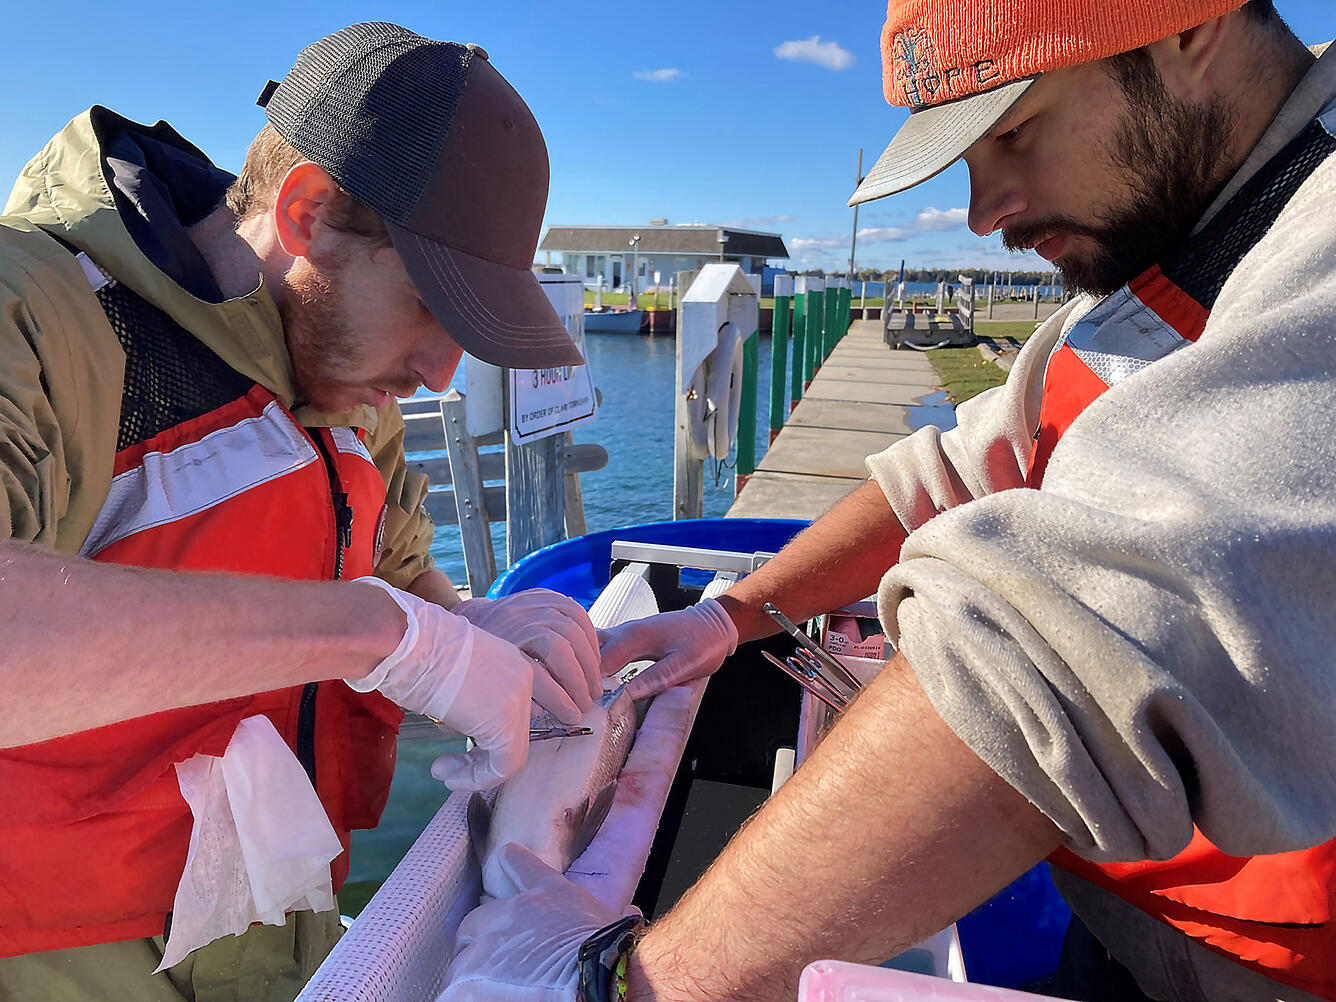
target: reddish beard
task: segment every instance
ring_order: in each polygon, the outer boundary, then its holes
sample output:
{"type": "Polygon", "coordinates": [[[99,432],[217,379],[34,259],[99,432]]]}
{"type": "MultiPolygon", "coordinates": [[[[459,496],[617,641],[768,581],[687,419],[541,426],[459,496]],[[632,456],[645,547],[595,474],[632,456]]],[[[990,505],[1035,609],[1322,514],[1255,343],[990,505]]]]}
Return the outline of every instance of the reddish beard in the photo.
{"type": "Polygon", "coordinates": [[[322,409],[336,410],[349,408],[348,394],[360,388],[351,378],[357,360],[357,341],[348,326],[334,290],[344,264],[336,263],[326,272],[308,259],[300,259],[283,278],[284,294],[281,301],[280,311],[298,395],[302,399],[322,409]]]}

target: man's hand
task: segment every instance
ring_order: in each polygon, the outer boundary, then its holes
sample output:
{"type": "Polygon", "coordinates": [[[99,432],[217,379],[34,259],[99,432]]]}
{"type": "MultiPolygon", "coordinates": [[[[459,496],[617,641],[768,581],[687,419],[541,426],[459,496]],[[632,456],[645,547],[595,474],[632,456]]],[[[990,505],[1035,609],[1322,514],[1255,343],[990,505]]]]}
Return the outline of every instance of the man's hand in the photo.
{"type": "Polygon", "coordinates": [[[531,659],[514,646],[434,604],[392,587],[380,579],[368,577],[356,580],[387,592],[407,617],[405,631],[397,648],[364,677],[345,680],[350,687],[363,692],[377,690],[405,708],[425,714],[474,739],[476,747],[462,755],[441,756],[433,765],[431,774],[453,789],[478,790],[495,786],[520,769],[527,757],[530,708],[535,667],[531,659]]]}
{"type": "Polygon", "coordinates": [[[536,671],[533,686],[535,700],[564,723],[577,724],[583,711],[588,711],[603,693],[597,633],[585,610],[574,599],[546,589],[531,589],[498,599],[475,598],[459,603],[452,611],[480,629],[512,643],[546,669],[536,671]]]}
{"type": "Polygon", "coordinates": [[[478,1000],[482,1002],[570,1002],[575,999],[578,980],[577,954],[581,945],[600,929],[621,917],[522,847],[513,843],[503,846],[496,856],[497,869],[509,879],[514,893],[476,908],[464,918],[457,933],[455,953],[447,972],[447,985],[439,1001],[478,1000]]]}
{"type": "Polygon", "coordinates": [[[657,663],[634,678],[628,685],[628,692],[634,701],[647,698],[675,685],[712,674],[738,646],[738,632],[727,612],[714,599],[708,599],[694,606],[627,623],[598,633],[602,649],[602,672],[605,677],[615,674],[633,661],[655,659],[657,663]]]}

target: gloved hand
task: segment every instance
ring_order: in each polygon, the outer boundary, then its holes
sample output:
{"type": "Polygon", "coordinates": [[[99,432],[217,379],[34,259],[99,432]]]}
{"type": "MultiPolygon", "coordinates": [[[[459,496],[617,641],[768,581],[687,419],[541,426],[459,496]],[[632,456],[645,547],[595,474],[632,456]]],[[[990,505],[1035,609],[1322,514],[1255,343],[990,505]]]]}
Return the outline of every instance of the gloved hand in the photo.
{"type": "Polygon", "coordinates": [[[535,701],[553,711],[563,723],[578,724],[579,716],[570,717],[556,708],[566,698],[581,712],[589,710],[603,694],[597,632],[584,608],[573,599],[548,589],[530,589],[497,599],[475,598],[464,601],[450,610],[479,628],[513,643],[547,670],[536,673],[534,684],[535,701]]]}
{"type": "Polygon", "coordinates": [[[494,787],[519,770],[527,758],[530,710],[535,664],[516,647],[436,605],[370,576],[355,581],[377,587],[389,594],[407,617],[406,629],[398,647],[364,678],[344,680],[359,692],[377,690],[406,709],[423,713],[474,739],[476,746],[465,754],[441,756],[432,765],[432,775],[452,789],[479,790],[494,787]]]}
{"type": "Polygon", "coordinates": [[[575,998],[578,976],[576,960],[580,946],[596,932],[621,917],[521,846],[512,842],[502,847],[495,857],[498,869],[513,883],[514,894],[494,900],[471,911],[458,927],[454,956],[447,970],[446,987],[437,1002],[569,1002],[575,998]]]}
{"type": "Polygon", "coordinates": [[[715,599],[707,599],[688,608],[633,621],[599,632],[602,655],[602,672],[605,677],[615,674],[634,660],[656,659],[657,663],[636,676],[626,688],[633,700],[640,700],[687,681],[712,674],[737,647],[739,636],[731,617],[715,599]]]}

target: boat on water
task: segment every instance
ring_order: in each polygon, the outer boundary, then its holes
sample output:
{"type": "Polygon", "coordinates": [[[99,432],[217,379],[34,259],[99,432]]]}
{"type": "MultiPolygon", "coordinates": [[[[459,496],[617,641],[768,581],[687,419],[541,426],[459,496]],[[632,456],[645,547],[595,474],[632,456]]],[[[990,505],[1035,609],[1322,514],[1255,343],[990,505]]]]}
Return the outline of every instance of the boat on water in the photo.
{"type": "MultiPolygon", "coordinates": [[[[767,655],[781,659],[793,656],[796,640],[785,633],[742,645],[711,680],[672,689],[650,701],[623,774],[636,780],[619,786],[611,817],[618,817],[615,834],[606,826],[569,872],[577,882],[599,878],[585,888],[619,908],[633,903],[649,918],[669,910],[786,774],[783,762],[801,762],[829,721],[827,708],[789,676],[767,664],[767,655]]],[[[469,846],[465,794],[452,794],[313,978],[298,1001],[347,997],[431,1002],[441,990],[458,923],[480,900],[480,870],[469,846]]],[[[777,551],[808,523],[786,519],[710,518],[644,524],[573,538],[536,551],[510,567],[488,591],[493,598],[536,587],[553,588],[591,607],[606,602],[630,574],[641,579],[625,595],[652,593],[652,606],[665,612],[719,593],[777,551]]],[[[884,965],[952,980],[1010,988],[1023,986],[1054,971],[1070,915],[1041,863],[951,927],[884,965]]]]}
{"type": "Polygon", "coordinates": [[[639,333],[645,311],[640,309],[586,308],[584,314],[585,332],[608,333],[639,333]]]}

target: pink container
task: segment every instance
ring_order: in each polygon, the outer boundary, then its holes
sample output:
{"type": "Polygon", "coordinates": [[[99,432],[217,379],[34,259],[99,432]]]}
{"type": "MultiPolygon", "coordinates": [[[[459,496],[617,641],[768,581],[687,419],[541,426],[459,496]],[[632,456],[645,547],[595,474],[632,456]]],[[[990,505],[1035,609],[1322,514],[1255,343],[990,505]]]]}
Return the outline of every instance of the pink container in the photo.
{"type": "Polygon", "coordinates": [[[996,987],[955,982],[941,978],[837,961],[817,961],[807,966],[802,973],[798,995],[799,1002],[918,1002],[923,999],[938,1002],[1022,1002],[1052,998],[996,987]]]}

